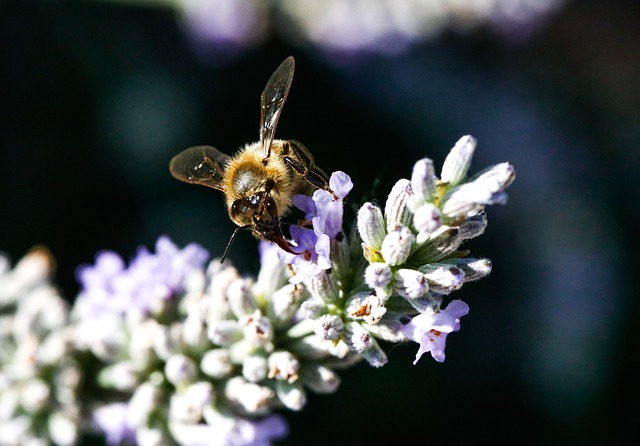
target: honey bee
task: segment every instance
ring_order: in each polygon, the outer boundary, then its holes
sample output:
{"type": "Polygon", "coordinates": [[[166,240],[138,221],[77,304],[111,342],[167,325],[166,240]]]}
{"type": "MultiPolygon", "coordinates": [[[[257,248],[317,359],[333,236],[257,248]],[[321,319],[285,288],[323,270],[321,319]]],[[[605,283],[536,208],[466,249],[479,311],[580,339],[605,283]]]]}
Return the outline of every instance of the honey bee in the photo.
{"type": "Polygon", "coordinates": [[[288,56],[270,77],[261,95],[259,142],[247,144],[231,157],[210,146],[197,146],[189,148],[175,156],[170,162],[169,168],[173,177],[187,183],[203,185],[223,192],[229,216],[238,227],[233,233],[222,256],[222,261],[238,231],[242,229],[250,229],[254,237],[272,242],[287,252],[298,254],[284,236],[280,224],[281,218],[290,210],[293,196],[297,194],[309,195],[317,189],[323,189],[332,194],[334,200],[339,199],[329,186],[327,174],[314,164],[314,158],[307,148],[297,141],[274,139],[276,127],[291,86],[295,66],[293,56],[288,56]]]}

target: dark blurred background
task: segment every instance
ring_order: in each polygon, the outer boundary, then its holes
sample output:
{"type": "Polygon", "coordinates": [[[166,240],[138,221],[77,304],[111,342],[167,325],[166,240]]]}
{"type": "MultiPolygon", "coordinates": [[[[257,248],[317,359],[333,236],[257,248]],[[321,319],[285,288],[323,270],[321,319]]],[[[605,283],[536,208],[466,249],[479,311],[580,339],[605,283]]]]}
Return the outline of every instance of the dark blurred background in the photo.
{"type": "MultiPolygon", "coordinates": [[[[508,205],[488,208],[488,231],[468,245],[474,255],[490,258],[495,266],[492,275],[455,293],[472,307],[459,332],[449,337],[446,362],[440,365],[426,356],[415,366],[411,365],[417,345],[392,348],[388,365],[376,370],[364,364],[343,372],[343,383],[336,395],[312,396],[301,413],[286,413],[292,429],[288,438],[278,444],[351,444],[383,438],[445,444],[513,441],[517,444],[618,444],[638,431],[629,409],[638,402],[638,236],[640,177],[640,2],[632,0],[537,1],[530,16],[513,19],[460,17],[425,31],[366,40],[355,22],[367,15],[345,19],[347,33],[328,33],[325,40],[290,18],[284,6],[269,9],[264,2],[244,0],[236,4],[263,6],[216,17],[208,29],[204,13],[191,15],[169,1],[0,1],[0,249],[15,262],[34,244],[48,245],[57,260],[56,281],[69,301],[79,291],[74,269],[109,248],[130,259],[139,245],[153,246],[158,235],[167,234],[180,245],[196,241],[219,257],[234,227],[227,217],[220,192],[175,181],[166,168],[172,156],[191,145],[210,144],[228,153],[258,138],[259,96],[269,75],[288,54],[296,57],[296,75],[276,135],[305,142],[325,171],[345,170],[355,182],[351,205],[375,198],[382,202],[396,179],[409,176],[414,162],[427,155],[439,166],[456,139],[470,133],[479,140],[472,171],[507,160],[518,170],[508,205]],[[206,32],[227,27],[227,35],[206,32]]],[[[239,234],[228,257],[243,273],[257,273],[256,242],[246,233],[239,234]]],[[[222,12],[229,1],[215,0],[222,12]]]]}

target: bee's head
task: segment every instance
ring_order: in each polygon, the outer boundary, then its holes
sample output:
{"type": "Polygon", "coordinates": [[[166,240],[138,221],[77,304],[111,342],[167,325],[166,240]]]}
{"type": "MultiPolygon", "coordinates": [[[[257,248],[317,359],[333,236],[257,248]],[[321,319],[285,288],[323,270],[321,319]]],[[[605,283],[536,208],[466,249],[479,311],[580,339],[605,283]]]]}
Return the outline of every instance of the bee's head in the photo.
{"type": "Polygon", "coordinates": [[[260,209],[265,209],[269,203],[262,203],[265,199],[265,192],[260,192],[235,200],[232,204],[229,210],[230,218],[239,226],[252,226],[254,221],[254,216],[258,213],[265,212],[260,209]]]}
{"type": "Polygon", "coordinates": [[[232,236],[228,244],[222,259],[223,260],[238,230],[243,229],[250,229],[256,238],[266,240],[276,244],[284,250],[291,253],[296,254],[282,233],[278,216],[278,210],[275,201],[270,197],[268,192],[262,191],[237,200],[233,202],[229,212],[231,219],[239,226],[232,236]]]}
{"type": "Polygon", "coordinates": [[[253,235],[257,238],[267,240],[275,243],[287,251],[291,251],[290,246],[283,235],[281,230],[277,205],[268,192],[262,191],[237,200],[232,205],[230,211],[230,215],[234,222],[242,227],[251,228],[253,235]]]}

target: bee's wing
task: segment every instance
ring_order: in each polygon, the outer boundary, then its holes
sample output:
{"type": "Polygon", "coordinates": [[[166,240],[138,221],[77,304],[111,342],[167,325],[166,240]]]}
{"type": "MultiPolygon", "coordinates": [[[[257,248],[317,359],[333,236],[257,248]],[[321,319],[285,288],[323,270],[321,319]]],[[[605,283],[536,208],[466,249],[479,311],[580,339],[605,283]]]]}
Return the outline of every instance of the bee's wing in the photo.
{"type": "Polygon", "coordinates": [[[291,85],[294,73],[295,64],[293,56],[289,56],[281,64],[272,75],[268,81],[261,95],[261,115],[259,133],[262,153],[267,157],[270,155],[271,146],[274,138],[276,126],[291,85]]]}
{"type": "Polygon", "coordinates": [[[222,183],[224,175],[225,167],[231,157],[210,146],[195,146],[185,150],[173,157],[170,163],[169,168],[172,176],[181,181],[188,183],[202,185],[223,191],[222,183]]]}

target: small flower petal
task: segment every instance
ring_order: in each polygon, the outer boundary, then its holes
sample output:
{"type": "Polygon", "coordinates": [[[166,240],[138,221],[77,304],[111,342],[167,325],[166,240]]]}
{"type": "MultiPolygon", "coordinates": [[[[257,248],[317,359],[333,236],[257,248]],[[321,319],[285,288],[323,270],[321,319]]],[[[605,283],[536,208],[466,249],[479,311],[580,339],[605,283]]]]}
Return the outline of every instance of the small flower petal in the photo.
{"type": "Polygon", "coordinates": [[[452,300],[447,307],[436,312],[425,312],[415,317],[407,324],[402,328],[402,332],[410,339],[420,344],[414,363],[415,365],[422,355],[427,352],[431,352],[432,357],[439,362],[443,362],[445,358],[445,351],[446,338],[449,333],[460,330],[460,317],[469,313],[469,308],[467,304],[460,300],[452,300]]]}

